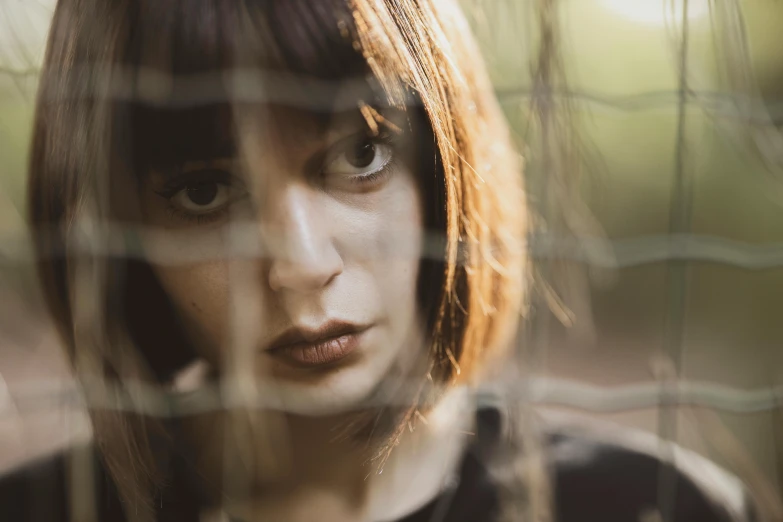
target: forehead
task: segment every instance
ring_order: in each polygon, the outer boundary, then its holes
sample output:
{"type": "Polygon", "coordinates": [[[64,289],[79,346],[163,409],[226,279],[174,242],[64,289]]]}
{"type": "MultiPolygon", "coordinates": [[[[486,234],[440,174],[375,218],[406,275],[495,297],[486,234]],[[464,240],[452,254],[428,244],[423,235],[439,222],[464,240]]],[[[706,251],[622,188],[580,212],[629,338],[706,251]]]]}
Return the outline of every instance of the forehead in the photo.
{"type": "Polygon", "coordinates": [[[308,143],[330,141],[334,135],[350,129],[366,126],[358,107],[349,110],[336,112],[314,111],[305,109],[281,106],[254,107],[250,110],[237,113],[235,119],[236,123],[235,128],[238,142],[245,146],[264,146],[274,148],[306,148],[308,143]]]}

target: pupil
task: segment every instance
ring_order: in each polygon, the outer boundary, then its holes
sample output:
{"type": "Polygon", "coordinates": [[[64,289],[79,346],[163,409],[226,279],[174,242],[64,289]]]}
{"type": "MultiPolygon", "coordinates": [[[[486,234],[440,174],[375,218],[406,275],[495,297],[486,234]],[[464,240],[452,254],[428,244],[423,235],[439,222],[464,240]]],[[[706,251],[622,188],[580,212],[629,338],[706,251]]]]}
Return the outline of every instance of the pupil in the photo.
{"type": "Polygon", "coordinates": [[[188,188],[187,191],[188,198],[195,204],[203,206],[213,202],[218,192],[218,187],[216,183],[209,183],[188,188]]]}
{"type": "Polygon", "coordinates": [[[369,166],[375,158],[375,148],[373,143],[369,141],[365,141],[360,143],[359,143],[353,152],[353,157],[351,157],[349,161],[354,167],[361,168],[369,166]]]}

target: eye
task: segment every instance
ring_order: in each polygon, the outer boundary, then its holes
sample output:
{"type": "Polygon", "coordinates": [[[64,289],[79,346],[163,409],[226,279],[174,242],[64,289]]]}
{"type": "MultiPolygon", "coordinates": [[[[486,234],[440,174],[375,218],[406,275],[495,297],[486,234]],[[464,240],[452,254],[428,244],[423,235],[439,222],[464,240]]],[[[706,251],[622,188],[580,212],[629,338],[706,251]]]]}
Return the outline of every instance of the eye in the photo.
{"type": "Polygon", "coordinates": [[[247,195],[245,186],[241,179],[231,173],[232,169],[228,164],[225,169],[213,167],[200,167],[190,170],[184,170],[173,176],[163,188],[156,192],[165,199],[169,210],[174,216],[187,220],[196,219],[200,223],[221,217],[230,206],[242,199],[247,195]]]}
{"type": "Polygon", "coordinates": [[[365,135],[351,137],[337,144],[330,155],[332,159],[326,162],[323,172],[326,176],[334,175],[360,179],[369,177],[381,171],[391,160],[393,156],[393,149],[391,145],[384,142],[382,138],[374,139],[365,135]]]}
{"type": "Polygon", "coordinates": [[[230,202],[232,190],[230,186],[216,181],[205,181],[189,185],[182,189],[172,196],[171,203],[184,211],[195,214],[201,214],[213,212],[220,209],[230,202]]]}

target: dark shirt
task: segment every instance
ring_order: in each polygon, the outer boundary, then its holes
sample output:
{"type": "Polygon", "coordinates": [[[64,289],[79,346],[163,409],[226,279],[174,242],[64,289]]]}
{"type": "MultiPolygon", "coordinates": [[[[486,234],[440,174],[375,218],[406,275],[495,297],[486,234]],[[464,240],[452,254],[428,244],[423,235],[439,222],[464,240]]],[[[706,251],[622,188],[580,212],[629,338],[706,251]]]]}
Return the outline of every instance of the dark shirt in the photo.
{"type": "MultiPolygon", "coordinates": [[[[653,453],[579,434],[554,431],[546,437],[547,460],[551,474],[555,520],[562,522],[640,522],[644,514],[658,507],[659,476],[665,472],[672,489],[668,508],[672,522],[750,522],[755,520],[743,489],[733,477],[714,466],[714,470],[729,480],[729,490],[710,487],[709,481],[712,477],[699,477],[665,463],[653,453]]],[[[497,520],[504,488],[494,476],[488,463],[497,458],[509,459],[514,457],[500,453],[500,416],[497,410],[486,409],[478,414],[476,441],[467,450],[461,463],[457,481],[428,504],[398,522],[491,522],[497,520]]],[[[0,477],[0,520],[19,522],[76,522],[70,517],[68,464],[69,452],[34,462],[0,477]]],[[[198,522],[198,498],[172,486],[170,493],[164,493],[158,516],[158,521],[198,522]]],[[[123,510],[114,487],[97,457],[95,471],[97,484],[95,501],[101,522],[125,521],[123,510]]],[[[81,449],[94,453],[94,448],[81,449]]]]}

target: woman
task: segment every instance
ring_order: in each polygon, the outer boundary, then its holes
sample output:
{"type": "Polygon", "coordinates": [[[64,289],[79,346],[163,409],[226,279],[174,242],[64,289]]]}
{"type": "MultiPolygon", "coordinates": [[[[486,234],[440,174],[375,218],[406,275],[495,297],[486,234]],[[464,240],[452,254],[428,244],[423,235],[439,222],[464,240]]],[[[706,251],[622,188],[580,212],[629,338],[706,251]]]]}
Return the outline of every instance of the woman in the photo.
{"type": "MultiPolygon", "coordinates": [[[[42,520],[509,520],[553,514],[563,520],[631,520],[655,505],[659,462],[650,454],[555,433],[545,438],[548,461],[520,448],[538,441],[501,407],[476,408],[475,389],[494,376],[512,342],[526,289],[524,245],[527,223],[520,166],[482,64],[456,2],[423,0],[164,0],[60,0],[55,13],[41,79],[30,174],[30,210],[45,295],[89,400],[96,449],[84,448],[7,476],[0,487],[4,519],[23,520],[38,513],[42,520]],[[37,502],[35,492],[55,499],[45,506],[37,502]],[[596,500],[611,494],[623,501],[596,500]]],[[[744,499],[728,504],[676,471],[676,520],[728,520],[743,517],[744,499]]]]}

